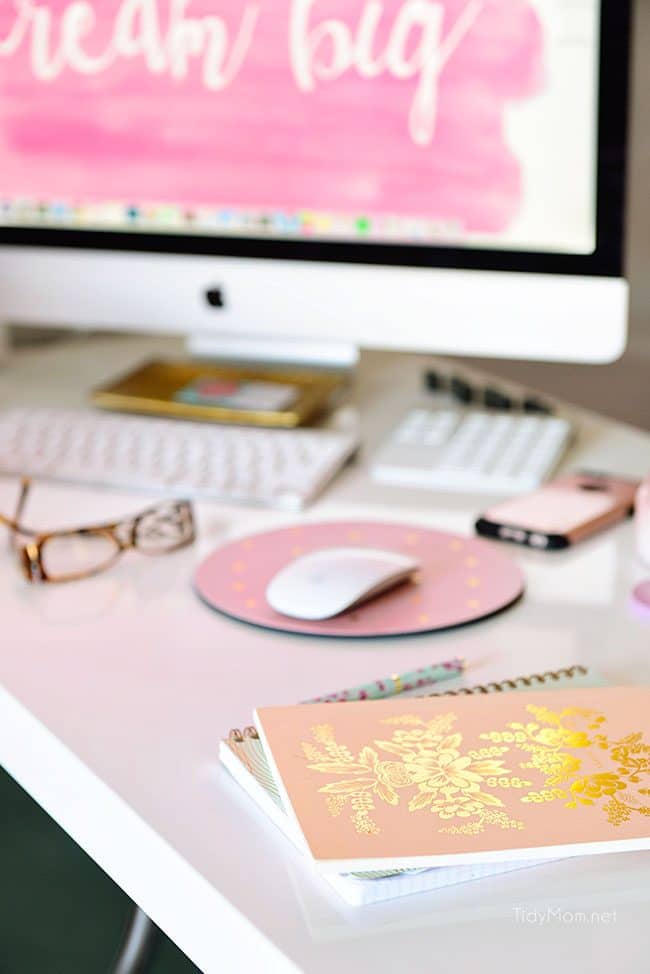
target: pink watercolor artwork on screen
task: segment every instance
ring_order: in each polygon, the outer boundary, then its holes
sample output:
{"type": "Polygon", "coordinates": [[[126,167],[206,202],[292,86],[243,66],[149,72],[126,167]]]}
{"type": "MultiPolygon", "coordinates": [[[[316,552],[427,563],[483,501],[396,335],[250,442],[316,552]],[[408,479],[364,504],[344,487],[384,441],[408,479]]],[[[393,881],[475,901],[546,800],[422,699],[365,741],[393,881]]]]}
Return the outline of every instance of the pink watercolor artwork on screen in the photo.
{"type": "Polygon", "coordinates": [[[395,213],[456,222],[470,232],[498,233],[508,226],[520,208],[523,190],[522,166],[507,143],[504,118],[509,104],[535,96],[544,86],[544,31],[532,3],[521,0],[166,0],[0,0],[0,195],[52,199],[177,202],[378,214],[395,213]]]}

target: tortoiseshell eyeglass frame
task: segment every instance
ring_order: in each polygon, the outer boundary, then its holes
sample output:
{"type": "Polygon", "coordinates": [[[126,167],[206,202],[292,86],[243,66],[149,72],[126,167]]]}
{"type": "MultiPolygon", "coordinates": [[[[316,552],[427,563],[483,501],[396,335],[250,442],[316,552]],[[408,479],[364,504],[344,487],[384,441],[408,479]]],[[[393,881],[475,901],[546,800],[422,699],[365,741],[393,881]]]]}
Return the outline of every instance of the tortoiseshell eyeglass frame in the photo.
{"type": "Polygon", "coordinates": [[[20,566],[26,579],[31,582],[58,583],[74,581],[93,576],[111,568],[123,553],[132,549],[148,555],[171,553],[192,543],[196,538],[192,502],[185,500],[168,500],[147,509],[133,517],[110,523],[50,532],[38,532],[26,527],[21,520],[31,483],[29,478],[23,478],[16,510],[13,517],[0,516],[0,523],[8,528],[11,533],[11,543],[18,557],[20,566]],[[53,575],[46,570],[44,550],[50,540],[93,536],[107,540],[113,545],[113,555],[92,569],[53,575]],[[161,541],[161,527],[168,528],[161,541]]]}

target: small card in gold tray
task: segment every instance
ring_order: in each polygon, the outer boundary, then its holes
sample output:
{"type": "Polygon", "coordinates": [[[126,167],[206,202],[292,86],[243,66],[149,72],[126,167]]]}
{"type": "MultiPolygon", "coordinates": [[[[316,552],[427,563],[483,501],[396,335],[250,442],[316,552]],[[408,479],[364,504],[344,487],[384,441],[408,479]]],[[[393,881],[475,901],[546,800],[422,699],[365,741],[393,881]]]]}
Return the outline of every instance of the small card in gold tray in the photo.
{"type": "Polygon", "coordinates": [[[224,366],[203,362],[158,361],[143,364],[127,375],[93,391],[91,397],[94,404],[105,409],[242,425],[291,428],[304,424],[326,408],[334,394],[343,384],[343,376],[337,373],[294,369],[279,370],[242,366],[224,366]]]}

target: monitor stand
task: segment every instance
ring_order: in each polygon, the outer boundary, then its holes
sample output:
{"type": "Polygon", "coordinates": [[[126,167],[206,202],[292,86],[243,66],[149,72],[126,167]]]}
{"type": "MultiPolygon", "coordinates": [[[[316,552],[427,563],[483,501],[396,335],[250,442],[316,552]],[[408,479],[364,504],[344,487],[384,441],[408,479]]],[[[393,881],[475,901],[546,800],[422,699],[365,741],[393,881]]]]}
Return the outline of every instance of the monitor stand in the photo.
{"type": "Polygon", "coordinates": [[[189,337],[186,344],[190,357],[209,359],[213,361],[258,363],[267,366],[305,366],[311,369],[322,369],[351,372],[356,369],[359,359],[359,350],[353,344],[317,341],[308,342],[292,339],[228,335],[196,334],[189,337]]]}

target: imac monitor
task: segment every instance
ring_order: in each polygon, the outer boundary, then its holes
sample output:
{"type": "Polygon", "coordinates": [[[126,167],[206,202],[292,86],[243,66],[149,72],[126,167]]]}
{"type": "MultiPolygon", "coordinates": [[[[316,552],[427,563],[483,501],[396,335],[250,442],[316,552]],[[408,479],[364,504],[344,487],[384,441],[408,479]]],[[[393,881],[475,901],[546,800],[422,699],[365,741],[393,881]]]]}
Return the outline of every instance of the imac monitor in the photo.
{"type": "Polygon", "coordinates": [[[629,18],[627,0],[3,0],[0,11],[0,319],[186,334],[198,349],[270,348],[289,356],[294,345],[325,355],[341,344],[554,360],[605,361],[619,356],[625,344],[627,299],[622,260],[629,18]]]}

